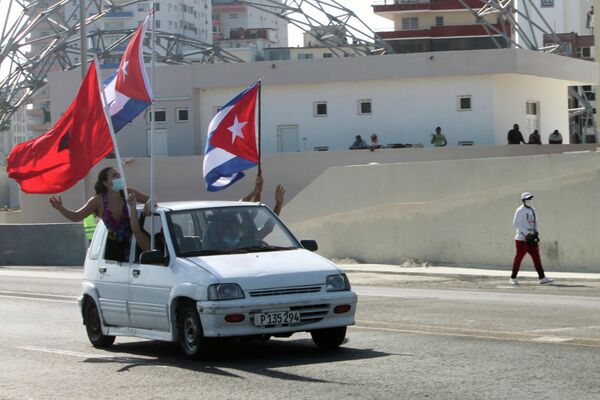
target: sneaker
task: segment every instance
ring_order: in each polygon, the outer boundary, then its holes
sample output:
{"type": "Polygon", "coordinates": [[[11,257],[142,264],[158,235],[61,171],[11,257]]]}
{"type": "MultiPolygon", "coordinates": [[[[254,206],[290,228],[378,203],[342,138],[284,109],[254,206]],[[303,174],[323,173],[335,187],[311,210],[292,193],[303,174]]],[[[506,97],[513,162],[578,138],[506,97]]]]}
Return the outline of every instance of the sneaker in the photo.
{"type": "Polygon", "coordinates": [[[514,286],[518,286],[519,285],[519,281],[515,278],[511,278],[510,280],[510,284],[514,286]]]}
{"type": "Polygon", "coordinates": [[[539,280],[540,284],[548,284],[553,282],[554,281],[553,279],[548,277],[545,277],[539,280]]]}

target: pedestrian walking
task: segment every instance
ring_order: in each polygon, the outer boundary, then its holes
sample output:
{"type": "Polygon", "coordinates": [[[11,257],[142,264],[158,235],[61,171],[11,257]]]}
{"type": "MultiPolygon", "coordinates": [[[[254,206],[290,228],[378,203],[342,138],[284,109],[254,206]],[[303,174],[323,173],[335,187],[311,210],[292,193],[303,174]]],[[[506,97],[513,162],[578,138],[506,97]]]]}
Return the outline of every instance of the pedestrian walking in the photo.
{"type": "Polygon", "coordinates": [[[519,285],[517,278],[521,262],[524,257],[527,253],[531,256],[536,270],[538,274],[540,284],[547,284],[553,282],[553,279],[546,277],[542,264],[539,252],[538,220],[535,208],[532,207],[532,200],[534,196],[528,192],[524,192],[521,196],[522,205],[516,210],[513,220],[513,225],[516,229],[516,235],[515,239],[516,249],[516,254],[514,258],[513,267],[510,282],[513,285],[519,285]]]}
{"type": "Polygon", "coordinates": [[[522,134],[519,129],[519,125],[518,124],[514,124],[513,129],[510,130],[507,135],[507,141],[509,145],[513,145],[513,144],[517,145],[522,143],[526,144],[522,135],[522,134]]]}

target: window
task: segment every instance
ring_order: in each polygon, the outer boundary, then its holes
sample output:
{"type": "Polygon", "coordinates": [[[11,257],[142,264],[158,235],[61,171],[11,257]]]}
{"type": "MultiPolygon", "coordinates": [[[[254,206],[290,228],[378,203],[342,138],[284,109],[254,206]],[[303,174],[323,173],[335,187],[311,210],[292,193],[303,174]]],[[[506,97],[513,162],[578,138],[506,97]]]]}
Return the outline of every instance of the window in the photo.
{"type": "Polygon", "coordinates": [[[457,96],[457,107],[458,111],[471,111],[472,109],[472,99],[470,95],[460,95],[462,96],[457,96]]]}
{"type": "Polygon", "coordinates": [[[154,4],[153,2],[154,10],[156,11],[160,11],[160,3],[155,2],[154,4]]]}
{"type": "Polygon", "coordinates": [[[327,102],[314,102],[313,105],[313,115],[316,117],[323,117],[327,116],[327,102]]]}
{"type": "Polygon", "coordinates": [[[541,0],[541,7],[554,7],[554,0],[541,0]]]}
{"type": "Polygon", "coordinates": [[[535,116],[537,116],[539,111],[538,108],[538,102],[526,102],[526,115],[535,116]]]}
{"type": "MultiPolygon", "coordinates": [[[[166,122],[166,111],[164,110],[155,110],[154,112],[155,118],[155,122],[159,123],[163,122],[162,123],[166,122]]],[[[151,113],[148,113],[148,123],[152,122],[152,117],[151,113]]]]}
{"type": "Polygon", "coordinates": [[[313,54],[309,53],[299,53],[298,55],[298,59],[300,60],[307,59],[313,59],[313,54]]]}
{"type": "Polygon", "coordinates": [[[324,53],[323,56],[323,58],[332,58],[333,56],[333,54],[331,53],[324,53]]]}
{"type": "Polygon", "coordinates": [[[237,13],[230,13],[229,16],[230,19],[237,19],[239,18],[239,14],[237,13]]]}
{"type": "Polygon", "coordinates": [[[402,18],[402,30],[414,30],[419,28],[419,18],[417,17],[405,17],[407,18],[402,18]]]}
{"type": "Polygon", "coordinates": [[[185,108],[178,108],[180,109],[176,109],[176,122],[189,122],[189,109],[185,108]]]}
{"type": "Polygon", "coordinates": [[[143,11],[147,11],[149,8],[149,2],[140,2],[137,7],[138,11],[143,12],[143,11]]]}
{"type": "Polygon", "coordinates": [[[591,48],[589,47],[579,47],[581,48],[577,48],[577,57],[580,58],[591,58],[591,48]]]}
{"type": "Polygon", "coordinates": [[[160,27],[160,20],[155,20],[155,25],[157,29],[160,29],[161,25],[160,27]]]}
{"type": "Polygon", "coordinates": [[[435,19],[435,25],[438,26],[444,26],[444,17],[442,16],[436,16],[435,19]]]}
{"type": "Polygon", "coordinates": [[[358,114],[361,115],[371,115],[372,113],[372,102],[370,99],[364,100],[364,99],[358,101],[358,114]]]}

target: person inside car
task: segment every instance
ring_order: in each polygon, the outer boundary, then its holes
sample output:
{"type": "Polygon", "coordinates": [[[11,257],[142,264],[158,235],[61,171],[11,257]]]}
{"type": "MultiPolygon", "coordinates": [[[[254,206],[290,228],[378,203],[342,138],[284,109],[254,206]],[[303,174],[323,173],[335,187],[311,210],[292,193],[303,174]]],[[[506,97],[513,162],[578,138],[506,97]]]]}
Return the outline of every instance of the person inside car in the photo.
{"type": "MultiPolygon", "coordinates": [[[[96,194],[88,200],[86,204],[77,211],[69,210],[63,206],[61,196],[50,196],[49,201],[52,207],[59,211],[64,217],[73,222],[80,222],[92,214],[102,219],[109,233],[109,239],[106,246],[105,259],[119,261],[125,261],[129,260],[129,255],[132,231],[130,225],[130,217],[124,193],[124,181],[116,170],[110,166],[101,170],[94,187],[96,194]]],[[[132,188],[128,188],[128,192],[134,195],[135,200],[145,204],[148,211],[150,197],[132,188]]]]}

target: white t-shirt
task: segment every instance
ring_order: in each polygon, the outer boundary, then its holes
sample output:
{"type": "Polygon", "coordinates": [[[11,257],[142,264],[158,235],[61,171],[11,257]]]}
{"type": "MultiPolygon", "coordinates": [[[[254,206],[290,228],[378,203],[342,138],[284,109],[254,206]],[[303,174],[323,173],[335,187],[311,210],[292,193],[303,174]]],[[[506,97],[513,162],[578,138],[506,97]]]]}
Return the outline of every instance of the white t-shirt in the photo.
{"type": "Polygon", "coordinates": [[[516,229],[516,233],[515,240],[524,241],[527,234],[532,234],[538,231],[539,222],[537,219],[537,215],[535,212],[535,208],[529,208],[522,205],[515,212],[513,220],[513,225],[516,229]]]}

